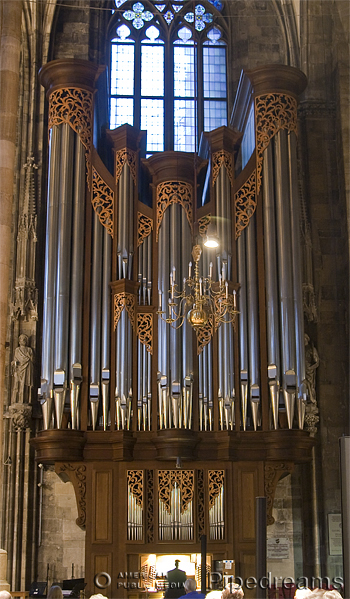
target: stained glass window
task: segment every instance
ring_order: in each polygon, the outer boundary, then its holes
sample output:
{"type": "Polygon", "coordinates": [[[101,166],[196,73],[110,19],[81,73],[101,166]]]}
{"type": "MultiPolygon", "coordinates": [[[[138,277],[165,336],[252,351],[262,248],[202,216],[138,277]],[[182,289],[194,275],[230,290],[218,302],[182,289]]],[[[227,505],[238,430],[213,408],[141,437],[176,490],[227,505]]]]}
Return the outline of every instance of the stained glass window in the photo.
{"type": "Polygon", "coordinates": [[[158,1],[144,0],[137,2],[130,0],[114,0],[116,8],[110,22],[111,51],[110,108],[110,127],[115,128],[126,122],[147,131],[147,154],[171,149],[192,152],[197,150],[201,133],[227,124],[226,44],[222,18],[217,20],[224,4],[219,0],[168,0],[158,1]]]}

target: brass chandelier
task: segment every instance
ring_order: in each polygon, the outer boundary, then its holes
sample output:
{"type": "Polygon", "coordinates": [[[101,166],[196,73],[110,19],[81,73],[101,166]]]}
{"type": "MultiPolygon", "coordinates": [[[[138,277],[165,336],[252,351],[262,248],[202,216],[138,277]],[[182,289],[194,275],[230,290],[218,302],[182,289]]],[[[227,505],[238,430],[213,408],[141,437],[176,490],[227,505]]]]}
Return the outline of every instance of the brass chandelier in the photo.
{"type": "Polygon", "coordinates": [[[174,329],[178,329],[183,325],[186,317],[190,325],[197,331],[202,327],[209,325],[215,329],[222,323],[235,325],[236,317],[238,313],[236,301],[236,291],[238,287],[226,278],[227,263],[223,262],[222,271],[219,275],[219,281],[214,281],[212,277],[213,266],[210,262],[208,277],[200,277],[199,268],[199,262],[202,252],[200,245],[195,245],[192,250],[192,255],[194,262],[194,273],[192,277],[192,262],[189,263],[188,277],[183,279],[182,291],[176,282],[176,271],[174,267],[170,273],[170,286],[167,312],[162,310],[162,293],[159,289],[159,297],[157,315],[174,329]]]}

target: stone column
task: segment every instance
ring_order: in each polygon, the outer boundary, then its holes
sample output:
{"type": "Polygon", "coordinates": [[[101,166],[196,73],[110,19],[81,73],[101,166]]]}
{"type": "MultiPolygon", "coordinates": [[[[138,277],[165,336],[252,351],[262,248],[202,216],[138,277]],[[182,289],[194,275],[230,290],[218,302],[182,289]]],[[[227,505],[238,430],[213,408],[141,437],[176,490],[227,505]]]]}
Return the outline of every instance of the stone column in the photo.
{"type": "Polygon", "coordinates": [[[7,565],[7,553],[4,549],[0,549],[0,591],[10,591],[10,586],[8,583],[6,579],[7,565]]]}
{"type": "Polygon", "coordinates": [[[19,75],[22,5],[22,0],[0,0],[1,45],[0,64],[0,279],[1,283],[0,290],[0,444],[2,437],[2,428],[5,382],[5,348],[8,306],[8,291],[10,268],[11,231],[14,182],[16,127],[19,87],[19,75]]]}

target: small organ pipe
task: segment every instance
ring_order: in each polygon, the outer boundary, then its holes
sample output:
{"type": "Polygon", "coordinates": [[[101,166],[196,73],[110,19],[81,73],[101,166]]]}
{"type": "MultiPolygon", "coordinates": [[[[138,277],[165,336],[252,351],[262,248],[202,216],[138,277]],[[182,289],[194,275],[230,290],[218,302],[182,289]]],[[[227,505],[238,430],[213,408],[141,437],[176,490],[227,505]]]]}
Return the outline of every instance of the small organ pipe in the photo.
{"type": "Polygon", "coordinates": [[[247,293],[246,270],[246,255],[245,246],[246,228],[241,234],[237,241],[238,259],[238,279],[241,285],[240,292],[240,309],[239,322],[240,344],[240,353],[241,371],[248,371],[248,352],[247,343],[248,339],[247,322],[247,293]]]}
{"type": "Polygon", "coordinates": [[[42,378],[47,381],[47,397],[49,393],[53,386],[53,374],[54,370],[53,359],[52,342],[55,336],[54,319],[54,309],[56,293],[57,235],[58,210],[60,173],[59,175],[61,137],[62,131],[61,126],[53,126],[51,132],[50,140],[49,173],[47,207],[46,239],[45,256],[45,276],[44,285],[43,318],[42,366],[42,378]]]}
{"type": "Polygon", "coordinates": [[[282,357],[283,384],[286,384],[285,377],[285,373],[290,370],[295,372],[295,339],[294,316],[293,286],[292,275],[292,251],[290,221],[290,208],[288,182],[288,161],[287,134],[285,130],[280,130],[276,135],[274,140],[275,148],[275,159],[276,169],[275,173],[276,195],[277,233],[277,243],[279,278],[279,288],[281,311],[280,315],[281,319],[281,328],[283,335],[281,341],[282,357]]]}
{"type": "Polygon", "coordinates": [[[72,185],[73,169],[74,139],[76,135],[68,124],[62,124],[62,130],[60,176],[59,208],[58,217],[57,278],[55,316],[55,333],[54,337],[55,345],[54,370],[60,369],[64,370],[66,378],[68,370],[68,347],[69,313],[70,275],[71,232],[72,214],[72,185]]]}

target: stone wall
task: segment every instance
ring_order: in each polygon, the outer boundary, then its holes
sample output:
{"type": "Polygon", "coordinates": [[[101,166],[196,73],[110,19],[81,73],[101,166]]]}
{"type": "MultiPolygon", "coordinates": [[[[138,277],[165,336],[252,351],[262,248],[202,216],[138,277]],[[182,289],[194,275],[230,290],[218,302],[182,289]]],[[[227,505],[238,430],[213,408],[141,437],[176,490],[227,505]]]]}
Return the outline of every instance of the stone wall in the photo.
{"type": "Polygon", "coordinates": [[[43,506],[42,529],[42,542],[38,554],[38,580],[46,580],[47,574],[47,567],[49,563],[49,585],[72,577],[72,564],[74,564],[74,578],[84,577],[85,549],[85,533],[77,526],[75,521],[78,516],[75,495],[71,482],[63,483],[54,471],[53,467],[45,468],[43,480],[43,506]]]}
{"type": "Polygon", "coordinates": [[[288,539],[289,543],[289,559],[268,559],[267,564],[267,571],[271,573],[272,582],[276,576],[278,586],[281,586],[283,578],[291,577],[295,580],[299,577],[303,575],[302,564],[302,532],[301,509],[301,496],[299,472],[297,468],[297,473],[288,475],[277,483],[272,514],[275,520],[274,524],[267,527],[267,539],[279,538],[280,539],[288,539]]]}

